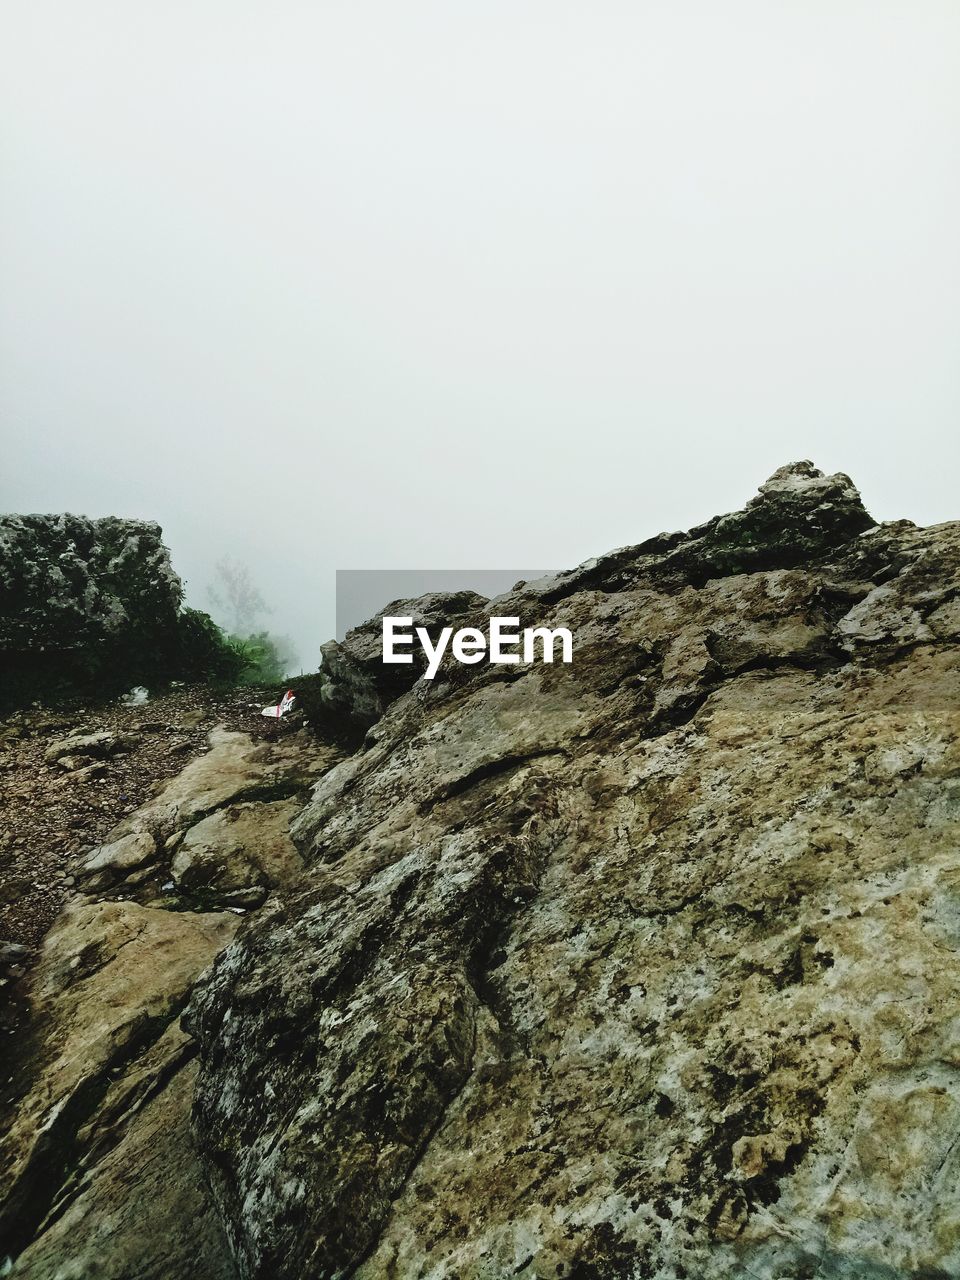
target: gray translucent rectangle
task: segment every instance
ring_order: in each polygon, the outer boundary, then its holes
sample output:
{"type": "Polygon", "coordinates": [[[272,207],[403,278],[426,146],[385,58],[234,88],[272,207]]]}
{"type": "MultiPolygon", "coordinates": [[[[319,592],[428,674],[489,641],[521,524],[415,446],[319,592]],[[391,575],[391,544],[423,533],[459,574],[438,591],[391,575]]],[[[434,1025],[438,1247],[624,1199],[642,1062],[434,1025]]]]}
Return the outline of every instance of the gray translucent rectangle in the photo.
{"type": "Polygon", "coordinates": [[[416,570],[336,570],[336,639],[342,641],[347,631],[384,612],[386,606],[394,601],[414,599],[427,593],[471,590],[489,599],[509,591],[519,580],[529,581],[543,576],[553,571],[540,569],[507,569],[451,570],[420,569],[416,570]]]}

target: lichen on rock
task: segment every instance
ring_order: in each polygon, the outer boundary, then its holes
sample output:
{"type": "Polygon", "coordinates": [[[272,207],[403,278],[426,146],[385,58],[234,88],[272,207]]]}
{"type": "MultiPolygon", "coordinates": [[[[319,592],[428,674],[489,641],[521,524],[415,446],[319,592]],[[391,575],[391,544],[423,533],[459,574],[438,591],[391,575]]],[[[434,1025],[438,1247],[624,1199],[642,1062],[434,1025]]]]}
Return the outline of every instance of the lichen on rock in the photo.
{"type": "Polygon", "coordinates": [[[569,573],[525,585],[488,606],[488,612],[571,629],[578,640],[573,667],[452,668],[393,697],[361,749],[322,778],[293,830],[308,867],[296,890],[246,928],[201,983],[184,1018],[202,1053],[194,1115],[198,1145],[243,1277],[468,1280],[565,1276],[651,1280],[960,1274],[960,1085],[957,890],[960,874],[960,641],[951,610],[960,593],[960,526],[874,525],[847,476],[824,476],[807,462],[780,470],[742,512],[597,559],[569,573]]]}

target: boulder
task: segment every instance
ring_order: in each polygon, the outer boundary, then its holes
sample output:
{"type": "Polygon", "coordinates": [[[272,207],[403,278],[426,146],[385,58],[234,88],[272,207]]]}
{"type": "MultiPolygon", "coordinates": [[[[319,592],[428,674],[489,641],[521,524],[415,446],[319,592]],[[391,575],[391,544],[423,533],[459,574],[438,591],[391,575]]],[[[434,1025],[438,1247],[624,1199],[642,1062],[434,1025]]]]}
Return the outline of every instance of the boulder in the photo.
{"type": "Polygon", "coordinates": [[[293,828],[306,867],[293,890],[262,910],[198,986],[183,1018],[202,1053],[194,1113],[197,1144],[239,1273],[254,1280],[414,1277],[454,1280],[695,1276],[704,1280],[960,1275],[960,654],[951,611],[960,594],[960,525],[873,524],[850,481],[801,463],[780,470],[745,509],[684,534],[662,536],[509,592],[488,611],[574,632],[572,666],[457,667],[390,700],[362,750],[325,774],[293,828]]]}
{"type": "Polygon", "coordinates": [[[421,651],[414,651],[412,664],[385,665],[382,661],[382,616],[407,616],[413,618],[413,626],[425,628],[434,641],[444,626],[466,626],[485,609],[486,599],[474,592],[468,591],[432,593],[413,600],[396,600],[386,605],[378,615],[348,632],[342,642],[331,641],[321,646],[322,664],[319,674],[294,681],[300,711],[304,712],[313,728],[328,737],[356,745],[381,715],[385,707],[412,687],[424,672],[427,663],[421,651]]]}
{"type": "Polygon", "coordinates": [[[182,584],[172,568],[160,527],[155,523],[109,517],[96,520],[67,515],[0,515],[0,652],[5,670],[4,700],[23,705],[34,701],[51,688],[66,690],[112,679],[131,680],[139,673],[156,672],[177,655],[182,584]]]}
{"type": "Polygon", "coordinates": [[[100,892],[127,878],[131,872],[137,871],[152,860],[156,852],[156,841],[148,831],[137,831],[95,848],[84,861],[79,870],[78,877],[89,892],[100,892]]]}

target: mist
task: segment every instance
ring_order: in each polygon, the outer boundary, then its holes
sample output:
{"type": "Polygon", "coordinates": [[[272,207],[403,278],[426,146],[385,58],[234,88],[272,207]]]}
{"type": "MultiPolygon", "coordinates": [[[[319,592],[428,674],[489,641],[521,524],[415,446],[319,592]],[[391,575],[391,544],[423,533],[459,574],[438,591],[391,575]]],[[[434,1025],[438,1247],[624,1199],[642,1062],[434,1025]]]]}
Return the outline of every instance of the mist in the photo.
{"type": "Polygon", "coordinates": [[[960,169],[955,160],[960,111],[960,8],[946,0],[753,3],[406,3],[39,3],[5,7],[0,96],[3,196],[0,205],[0,509],[146,517],[160,522],[190,603],[209,610],[215,563],[227,554],[246,564],[272,611],[263,625],[292,637],[307,670],[334,631],[336,569],[498,569],[513,563],[565,568],[591,555],[740,506],[778,465],[800,457],[852,475],[874,516],[933,523],[957,517],[960,402],[960,169]]]}

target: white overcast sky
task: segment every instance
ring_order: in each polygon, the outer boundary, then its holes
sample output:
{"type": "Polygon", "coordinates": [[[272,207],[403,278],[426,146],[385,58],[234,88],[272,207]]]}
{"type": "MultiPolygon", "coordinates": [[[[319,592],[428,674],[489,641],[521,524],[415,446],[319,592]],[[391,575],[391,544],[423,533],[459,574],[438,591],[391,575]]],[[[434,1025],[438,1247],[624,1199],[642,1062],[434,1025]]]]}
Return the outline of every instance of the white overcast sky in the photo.
{"type": "Polygon", "coordinates": [[[211,565],[227,551],[247,561],[275,609],[272,626],[295,635],[306,666],[333,629],[335,568],[567,566],[594,553],[739,506],[778,464],[800,457],[853,474],[874,514],[928,523],[960,516],[960,7],[955,0],[662,0],[658,3],[376,0],[4,2],[0,56],[0,413],[0,508],[141,516],[160,520],[194,603],[204,606],[211,565]]]}

